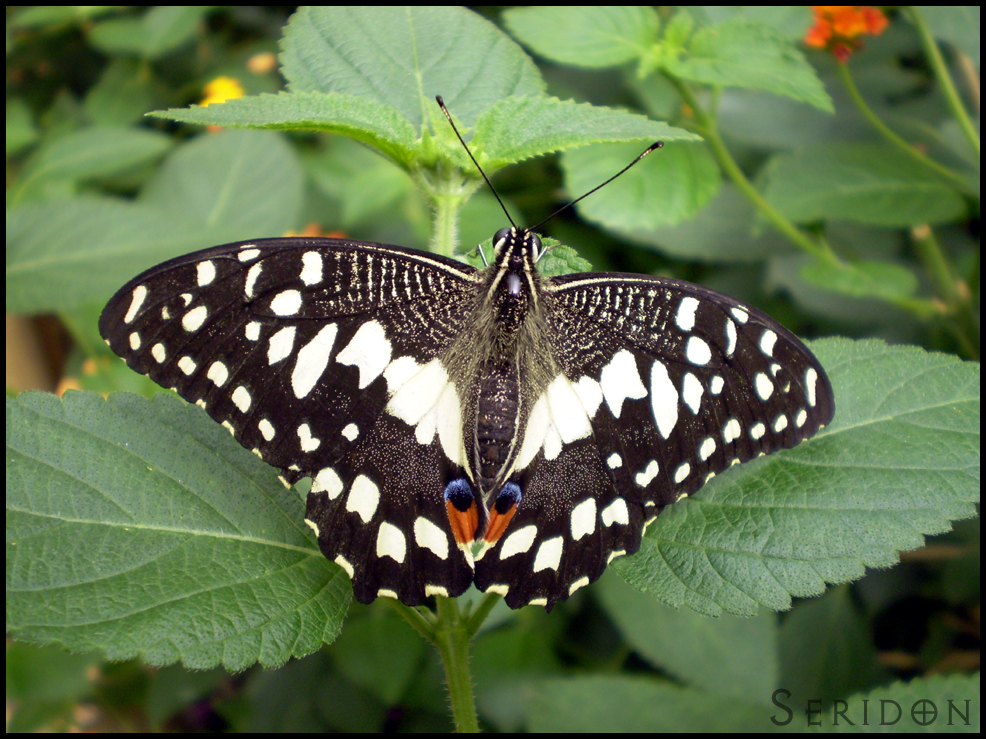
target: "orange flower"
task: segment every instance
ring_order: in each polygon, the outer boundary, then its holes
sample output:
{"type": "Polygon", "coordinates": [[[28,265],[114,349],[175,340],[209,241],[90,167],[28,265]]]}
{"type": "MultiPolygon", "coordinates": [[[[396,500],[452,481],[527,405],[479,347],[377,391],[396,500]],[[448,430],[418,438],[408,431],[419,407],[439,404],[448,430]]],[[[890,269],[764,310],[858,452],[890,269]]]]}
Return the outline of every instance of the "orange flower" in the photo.
{"type": "Polygon", "coordinates": [[[828,49],[840,62],[845,62],[853,52],[862,48],[862,41],[858,37],[864,34],[879,35],[888,25],[887,19],[879,9],[869,6],[812,6],[816,22],[807,32],[804,38],[804,43],[810,47],[828,49]]]}

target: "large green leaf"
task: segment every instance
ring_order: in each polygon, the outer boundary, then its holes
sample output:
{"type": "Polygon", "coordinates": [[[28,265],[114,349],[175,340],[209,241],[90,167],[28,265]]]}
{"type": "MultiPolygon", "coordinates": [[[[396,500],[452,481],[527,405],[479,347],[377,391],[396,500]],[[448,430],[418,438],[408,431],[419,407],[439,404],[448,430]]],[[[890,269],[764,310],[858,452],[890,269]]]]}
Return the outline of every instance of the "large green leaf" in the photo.
{"type": "Polygon", "coordinates": [[[508,30],[525,45],[541,56],[563,64],[591,68],[602,68],[623,64],[646,55],[656,40],[660,21],[654,9],[648,6],[540,6],[510,9],[504,12],[503,19],[508,30]]]}
{"type": "Polygon", "coordinates": [[[951,520],[972,517],[979,497],[980,437],[980,366],[948,355],[926,353],[920,349],[891,347],[875,341],[824,340],[811,345],[833,383],[837,408],[834,423],[799,447],[754,460],[712,480],[692,498],[670,507],[650,526],[637,556],[616,562],[617,569],[635,586],[674,606],[687,605],[703,613],[752,615],[760,605],[776,610],[789,609],[792,598],[819,595],[828,583],[842,583],[862,577],[866,567],[889,567],[897,562],[897,552],[921,547],[926,535],[948,531],[951,520]]]}
{"type": "Polygon", "coordinates": [[[164,260],[195,249],[246,238],[281,235],[296,224],[302,194],[302,171],[294,152],[277,133],[253,131],[232,131],[201,137],[175,150],[145,187],[137,203],[108,198],[80,199],[26,206],[7,212],[6,310],[25,313],[67,309],[90,301],[104,300],[138,272],[164,260]]]}
{"type": "Polygon", "coordinates": [[[953,188],[929,174],[927,170],[895,150],[886,146],[869,144],[842,144],[808,148],[797,153],[777,155],[767,167],[765,196],[769,202],[791,220],[804,223],[822,219],[857,221],[886,226],[909,226],[953,221],[965,212],[965,202],[953,188]]]}
{"type": "Polygon", "coordinates": [[[419,130],[438,113],[433,98],[441,94],[450,110],[469,128],[483,112],[503,97],[541,94],[545,86],[533,62],[508,36],[473,12],[457,7],[422,7],[312,6],[300,9],[286,26],[281,57],[282,71],[292,91],[337,92],[368,99],[393,108],[419,130]]]}
{"type": "MultiPolygon", "coordinates": [[[[716,194],[720,180],[718,168],[705,146],[696,142],[671,142],[661,150],[653,152],[645,159],[604,188],[579,203],[577,208],[586,219],[625,234],[647,231],[676,223],[693,216],[716,194]]],[[[631,162],[642,150],[640,144],[614,144],[567,152],[562,161],[567,189],[571,197],[578,197],[600,184],[631,162]]]]}
{"type": "Polygon", "coordinates": [[[90,41],[98,48],[110,54],[133,53],[147,59],[155,59],[193,40],[205,15],[209,12],[209,6],[157,6],[138,17],[115,18],[96,23],[89,31],[90,41]]]}
{"type": "Polygon", "coordinates": [[[322,556],[304,524],[303,501],[277,481],[274,470],[238,445],[199,409],[163,394],[151,402],[130,394],[116,394],[108,401],[91,393],[70,393],[63,398],[28,392],[6,403],[6,603],[7,631],[23,641],[57,643],[73,651],[99,650],[114,660],[138,657],[159,666],[179,661],[198,670],[220,665],[236,671],[257,662],[270,667],[313,651],[337,635],[352,593],[347,576],[322,556]]]}
{"type": "Polygon", "coordinates": [[[80,130],[55,139],[43,145],[33,154],[7,197],[8,207],[15,207],[24,202],[44,200],[46,186],[53,182],[67,181],[71,183],[92,178],[109,175],[151,162],[162,156],[173,145],[170,137],[160,133],[141,129],[112,126],[100,126],[80,130]]]}
{"type": "Polygon", "coordinates": [[[666,65],[671,73],[683,79],[708,85],[764,90],[792,98],[829,112],[833,112],[832,102],[814,70],[794,44],[767,25],[736,18],[714,26],[699,29],[687,45],[687,53],[681,56],[669,56],[666,65]]]}

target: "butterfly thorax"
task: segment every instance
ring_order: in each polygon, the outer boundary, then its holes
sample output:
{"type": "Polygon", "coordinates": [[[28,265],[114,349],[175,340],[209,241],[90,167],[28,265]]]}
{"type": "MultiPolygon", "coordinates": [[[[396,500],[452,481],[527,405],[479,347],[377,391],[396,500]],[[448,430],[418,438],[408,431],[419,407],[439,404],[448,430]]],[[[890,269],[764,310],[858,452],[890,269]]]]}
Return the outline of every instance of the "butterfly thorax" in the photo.
{"type": "Polygon", "coordinates": [[[540,242],[536,236],[512,229],[503,229],[494,237],[495,261],[483,272],[483,282],[464,339],[454,348],[464,369],[461,386],[473,388],[474,396],[467,401],[463,438],[478,496],[491,506],[510,477],[511,467],[522,440],[519,433],[535,397],[542,391],[550,372],[550,368],[537,368],[531,360],[537,350],[543,326],[540,278],[534,266],[540,251],[540,242]]]}

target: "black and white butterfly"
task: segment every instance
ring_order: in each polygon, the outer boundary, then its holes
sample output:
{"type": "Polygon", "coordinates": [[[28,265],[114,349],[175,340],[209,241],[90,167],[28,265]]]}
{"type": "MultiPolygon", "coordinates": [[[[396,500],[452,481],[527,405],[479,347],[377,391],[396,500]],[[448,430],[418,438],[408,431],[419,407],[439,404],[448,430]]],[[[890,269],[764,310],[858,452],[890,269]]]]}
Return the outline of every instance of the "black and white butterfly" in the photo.
{"type": "Polygon", "coordinates": [[[482,270],[436,255],[394,246],[341,239],[279,238],[231,244],[180,257],[146,271],[119,291],[101,315],[100,333],[131,367],[196,403],[290,481],[312,477],[306,521],[316,533],[323,554],[350,574],[357,599],[365,603],[384,595],[415,606],[433,595],[458,596],[471,585],[503,595],[511,608],[534,603],[550,608],[599,576],[613,558],[638,550],[644,528],[664,507],[698,490],[711,476],[738,462],[800,443],[830,421],[834,412],[832,389],[818,361],[798,339],[770,317],[725,295],[689,283],[634,274],[584,273],[545,278],[535,268],[543,249],[537,235],[511,227],[495,234],[493,263],[482,270]]]}

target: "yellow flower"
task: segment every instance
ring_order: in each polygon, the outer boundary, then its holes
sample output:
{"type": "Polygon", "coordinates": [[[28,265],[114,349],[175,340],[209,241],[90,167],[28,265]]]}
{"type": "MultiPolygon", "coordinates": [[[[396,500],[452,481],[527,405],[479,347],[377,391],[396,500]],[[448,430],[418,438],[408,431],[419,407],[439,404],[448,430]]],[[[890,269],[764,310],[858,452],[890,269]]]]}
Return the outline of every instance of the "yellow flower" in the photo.
{"type": "Polygon", "coordinates": [[[218,77],[207,84],[204,89],[204,97],[200,104],[201,106],[205,107],[211,104],[215,104],[222,103],[228,100],[239,98],[244,96],[245,92],[238,80],[230,77],[218,77]]]}

